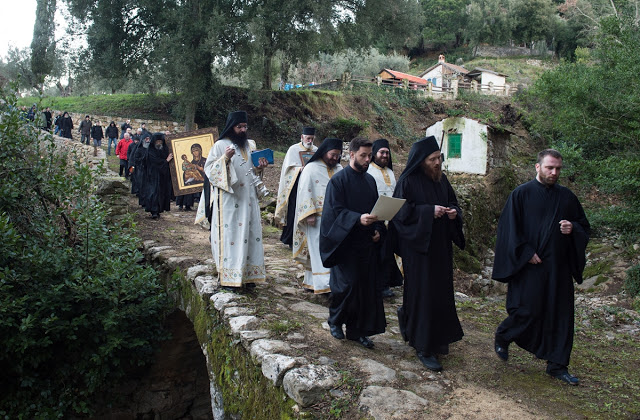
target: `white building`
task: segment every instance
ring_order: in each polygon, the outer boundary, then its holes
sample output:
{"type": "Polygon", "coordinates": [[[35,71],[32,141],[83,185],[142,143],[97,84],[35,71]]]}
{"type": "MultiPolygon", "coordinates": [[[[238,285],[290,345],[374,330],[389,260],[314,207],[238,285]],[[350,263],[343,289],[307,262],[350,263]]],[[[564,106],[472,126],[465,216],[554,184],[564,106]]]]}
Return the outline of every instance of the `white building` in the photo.
{"type": "Polygon", "coordinates": [[[452,64],[446,62],[445,56],[441,54],[436,65],[430,67],[420,74],[419,77],[431,82],[433,86],[433,90],[436,91],[451,87],[451,80],[456,79],[462,79],[469,72],[463,67],[452,64]]]}
{"type": "Polygon", "coordinates": [[[455,172],[484,175],[488,172],[490,126],[469,118],[452,117],[440,121],[427,128],[425,136],[433,136],[437,139],[438,143],[442,142],[441,150],[444,157],[443,168],[450,172],[455,172]]]}

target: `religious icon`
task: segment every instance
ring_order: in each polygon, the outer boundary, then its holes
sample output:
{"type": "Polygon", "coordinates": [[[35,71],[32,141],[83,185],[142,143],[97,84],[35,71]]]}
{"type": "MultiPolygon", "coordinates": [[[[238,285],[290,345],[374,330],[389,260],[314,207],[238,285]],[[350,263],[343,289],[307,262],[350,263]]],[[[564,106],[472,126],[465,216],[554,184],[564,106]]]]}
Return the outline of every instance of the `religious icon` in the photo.
{"type": "Polygon", "coordinates": [[[314,152],[310,151],[300,151],[299,153],[302,165],[303,166],[305,166],[309,161],[314,154],[314,152]]]}
{"type": "Polygon", "coordinates": [[[170,150],[173,154],[174,158],[170,163],[170,168],[174,195],[177,196],[195,193],[202,191],[205,179],[204,166],[206,162],[206,157],[218,136],[218,132],[217,128],[211,128],[188,132],[166,135],[167,143],[170,150]]]}

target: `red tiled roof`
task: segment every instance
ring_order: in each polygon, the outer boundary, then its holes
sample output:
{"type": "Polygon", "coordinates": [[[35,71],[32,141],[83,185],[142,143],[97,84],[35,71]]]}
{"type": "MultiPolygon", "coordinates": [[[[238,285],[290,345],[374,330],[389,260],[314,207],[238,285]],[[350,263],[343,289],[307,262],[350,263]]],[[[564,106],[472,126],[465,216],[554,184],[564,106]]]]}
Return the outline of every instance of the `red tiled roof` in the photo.
{"type": "Polygon", "coordinates": [[[400,80],[406,79],[410,82],[422,85],[426,85],[427,81],[426,80],[416,76],[388,69],[384,69],[383,71],[385,71],[392,75],[395,79],[400,80]]]}

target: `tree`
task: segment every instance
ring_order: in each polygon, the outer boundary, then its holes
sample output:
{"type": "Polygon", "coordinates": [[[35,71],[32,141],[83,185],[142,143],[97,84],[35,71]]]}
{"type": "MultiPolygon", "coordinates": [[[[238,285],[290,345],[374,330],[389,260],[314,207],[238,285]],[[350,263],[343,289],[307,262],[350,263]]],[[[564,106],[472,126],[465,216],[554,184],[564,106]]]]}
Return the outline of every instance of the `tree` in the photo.
{"type": "Polygon", "coordinates": [[[55,43],[54,34],[55,30],[54,17],[56,9],[56,0],[37,0],[36,16],[31,47],[31,69],[39,89],[41,90],[45,77],[51,73],[55,64],[55,43]]]}
{"type": "Polygon", "coordinates": [[[6,78],[17,83],[17,87],[22,90],[28,90],[37,85],[37,80],[32,70],[31,61],[31,55],[28,48],[21,49],[13,47],[8,50],[6,61],[7,62],[2,64],[1,69],[6,78]]]}
{"type": "Polygon", "coordinates": [[[453,44],[454,48],[460,46],[463,40],[464,30],[466,27],[468,17],[465,10],[469,3],[469,0],[421,0],[424,15],[425,25],[422,34],[425,41],[433,43],[440,47],[453,44]]]}
{"type": "Polygon", "coordinates": [[[506,45],[512,38],[513,26],[513,20],[511,13],[512,4],[511,0],[472,0],[467,8],[466,14],[468,18],[465,33],[465,39],[473,46],[483,43],[488,43],[494,45],[506,45]]]}
{"type": "Polygon", "coordinates": [[[514,2],[512,17],[515,21],[515,25],[513,29],[513,38],[518,42],[528,44],[542,40],[546,40],[550,32],[555,14],[555,7],[551,0],[523,0],[514,2]]]}

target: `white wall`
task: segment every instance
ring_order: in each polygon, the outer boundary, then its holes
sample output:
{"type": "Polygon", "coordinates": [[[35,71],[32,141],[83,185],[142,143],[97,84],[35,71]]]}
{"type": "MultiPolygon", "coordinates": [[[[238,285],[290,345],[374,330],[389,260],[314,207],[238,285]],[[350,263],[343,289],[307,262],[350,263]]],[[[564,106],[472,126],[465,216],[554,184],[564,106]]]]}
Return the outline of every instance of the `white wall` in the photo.
{"type": "Polygon", "coordinates": [[[433,84],[434,87],[441,87],[443,86],[442,65],[439,65],[433,69],[429,72],[422,76],[420,77],[423,79],[427,80],[431,79],[436,78],[436,83],[433,84]]]}
{"type": "Polygon", "coordinates": [[[505,84],[505,78],[506,77],[486,72],[482,72],[481,75],[481,84],[483,85],[489,85],[489,83],[493,83],[494,86],[497,87],[503,88],[505,84]]]}
{"type": "Polygon", "coordinates": [[[454,129],[454,133],[462,134],[461,141],[461,158],[448,158],[448,139],[446,133],[442,146],[442,153],[446,156],[442,167],[450,172],[458,172],[485,175],[487,170],[488,147],[487,142],[488,129],[487,125],[478,122],[474,120],[463,118],[449,118],[436,123],[426,129],[426,136],[434,135],[440,145],[443,128],[447,133],[450,129],[454,129]]]}

